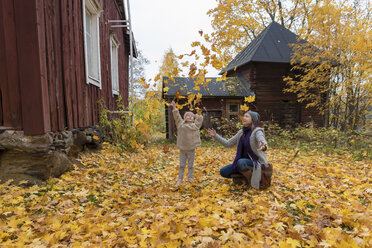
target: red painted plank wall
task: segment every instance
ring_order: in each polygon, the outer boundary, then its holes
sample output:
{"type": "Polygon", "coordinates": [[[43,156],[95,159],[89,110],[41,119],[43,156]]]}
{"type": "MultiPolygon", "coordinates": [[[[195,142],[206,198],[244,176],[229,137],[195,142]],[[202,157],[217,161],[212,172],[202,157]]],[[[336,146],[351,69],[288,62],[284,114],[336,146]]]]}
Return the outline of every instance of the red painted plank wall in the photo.
{"type": "Polygon", "coordinates": [[[125,51],[123,28],[112,29],[107,20],[115,20],[122,19],[119,13],[115,0],[101,0],[100,3],[103,10],[100,17],[100,41],[101,79],[102,89],[96,86],[86,83],[85,69],[84,44],[84,34],[82,14],[82,0],[51,0],[44,1],[45,23],[46,27],[45,38],[47,45],[47,60],[50,73],[48,72],[51,107],[51,116],[52,130],[62,130],[65,126],[69,129],[77,127],[81,127],[93,125],[99,123],[99,107],[96,101],[103,99],[106,105],[110,109],[115,109],[117,97],[112,97],[110,53],[110,32],[114,32],[119,40],[120,44],[119,51],[119,75],[120,89],[126,106],[128,102],[128,51],[125,51]]]}
{"type": "Polygon", "coordinates": [[[102,98],[109,109],[115,109],[117,96],[112,96],[110,54],[110,32],[114,32],[120,43],[119,52],[119,86],[125,105],[128,105],[128,56],[129,52],[125,47],[124,30],[120,28],[112,28],[108,21],[121,19],[115,0],[99,0],[103,11],[100,17],[100,49],[102,89],[86,83],[85,71],[83,13],[81,0],[29,0],[25,2],[20,0],[1,0],[0,6],[0,126],[10,127],[23,129],[29,135],[93,125],[98,124],[99,118],[99,109],[97,101],[102,98]]]}
{"type": "Polygon", "coordinates": [[[0,105],[1,109],[0,120],[0,126],[18,128],[22,128],[21,108],[20,99],[20,94],[18,74],[18,70],[17,45],[15,23],[13,0],[1,0],[0,3],[0,88],[1,100],[0,105]]]}

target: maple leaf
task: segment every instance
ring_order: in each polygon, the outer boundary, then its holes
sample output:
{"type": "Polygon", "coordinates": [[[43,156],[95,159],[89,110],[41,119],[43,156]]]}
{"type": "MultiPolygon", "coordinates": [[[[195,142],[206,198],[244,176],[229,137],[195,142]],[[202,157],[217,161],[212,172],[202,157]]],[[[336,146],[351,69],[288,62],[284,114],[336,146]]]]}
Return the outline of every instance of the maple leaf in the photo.
{"type": "Polygon", "coordinates": [[[192,47],[199,46],[200,46],[200,42],[196,41],[191,44],[192,47]]]}
{"type": "Polygon", "coordinates": [[[159,74],[157,74],[154,79],[155,82],[159,80],[160,80],[161,75],[159,74]]]}
{"type": "Polygon", "coordinates": [[[285,230],[283,229],[287,226],[282,222],[278,222],[273,225],[277,230],[285,230]]]}
{"type": "Polygon", "coordinates": [[[205,87],[207,87],[208,83],[212,81],[212,79],[206,79],[204,84],[202,85],[205,87]]]}
{"type": "Polygon", "coordinates": [[[245,102],[250,103],[255,101],[255,96],[248,96],[250,97],[245,97],[244,100],[245,102]]]}
{"type": "Polygon", "coordinates": [[[201,109],[197,107],[196,110],[196,111],[198,115],[202,115],[202,110],[201,109]]]}
{"type": "Polygon", "coordinates": [[[333,245],[328,243],[324,240],[321,240],[323,241],[318,244],[321,245],[323,247],[327,248],[332,246],[333,245]]]}
{"type": "Polygon", "coordinates": [[[240,110],[246,112],[249,110],[249,107],[245,104],[241,105],[240,106],[240,110]]]}
{"type": "Polygon", "coordinates": [[[294,228],[297,232],[302,233],[305,231],[304,225],[303,225],[298,224],[294,226],[294,228]]]}
{"type": "Polygon", "coordinates": [[[201,47],[203,55],[206,56],[210,55],[210,50],[206,47],[203,45],[201,47]]]}
{"type": "Polygon", "coordinates": [[[195,75],[197,68],[195,64],[196,63],[194,63],[190,65],[189,72],[189,77],[193,77],[195,75]]]}
{"type": "Polygon", "coordinates": [[[177,99],[182,99],[186,97],[182,96],[182,94],[179,89],[175,94],[175,95],[177,99]]]}

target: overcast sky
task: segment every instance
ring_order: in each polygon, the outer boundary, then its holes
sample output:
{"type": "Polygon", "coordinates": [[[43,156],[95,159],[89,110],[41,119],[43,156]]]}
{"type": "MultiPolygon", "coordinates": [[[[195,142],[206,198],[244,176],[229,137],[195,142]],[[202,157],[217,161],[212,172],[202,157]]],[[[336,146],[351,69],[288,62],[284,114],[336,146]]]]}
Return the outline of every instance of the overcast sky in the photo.
{"type": "MultiPolygon", "coordinates": [[[[205,13],[209,10],[217,6],[217,0],[130,0],[130,5],[133,33],[138,44],[137,48],[141,50],[143,54],[150,62],[146,69],[146,79],[153,79],[158,72],[163,57],[166,50],[171,47],[176,55],[188,53],[192,50],[190,45],[192,41],[200,40],[199,30],[210,33],[212,29],[210,24],[212,19],[205,13]]],[[[217,76],[218,72],[214,71],[207,76],[217,76]]]]}

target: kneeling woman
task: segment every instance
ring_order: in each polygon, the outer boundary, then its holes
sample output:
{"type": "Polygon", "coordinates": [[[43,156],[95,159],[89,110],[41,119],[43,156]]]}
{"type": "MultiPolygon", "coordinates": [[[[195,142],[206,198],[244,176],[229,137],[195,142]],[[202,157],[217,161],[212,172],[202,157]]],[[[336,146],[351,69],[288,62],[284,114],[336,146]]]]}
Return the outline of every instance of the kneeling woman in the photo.
{"type": "Polygon", "coordinates": [[[231,178],[231,175],[241,173],[250,183],[253,188],[259,189],[261,177],[261,168],[260,164],[268,164],[264,151],[267,149],[267,141],[265,140],[263,128],[256,127],[260,117],[257,112],[249,111],[244,114],[242,121],[243,123],[243,129],[239,130],[238,133],[228,140],[225,139],[216,133],[215,129],[209,129],[208,131],[210,135],[223,145],[227,147],[232,147],[237,144],[236,156],[232,164],[227,165],[220,170],[220,175],[226,178],[231,178]]]}

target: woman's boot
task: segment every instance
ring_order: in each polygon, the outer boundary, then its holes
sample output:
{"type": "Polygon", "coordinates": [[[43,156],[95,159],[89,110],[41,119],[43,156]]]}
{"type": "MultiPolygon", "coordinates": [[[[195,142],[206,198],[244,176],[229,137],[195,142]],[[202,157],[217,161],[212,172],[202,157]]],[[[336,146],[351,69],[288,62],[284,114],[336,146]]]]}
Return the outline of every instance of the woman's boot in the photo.
{"type": "Polygon", "coordinates": [[[240,171],[241,174],[245,177],[246,181],[246,182],[248,185],[249,187],[251,184],[252,170],[249,170],[245,171],[240,171]]]}

